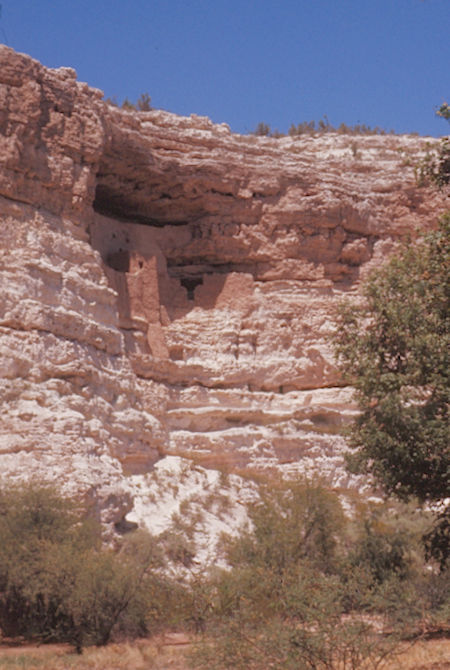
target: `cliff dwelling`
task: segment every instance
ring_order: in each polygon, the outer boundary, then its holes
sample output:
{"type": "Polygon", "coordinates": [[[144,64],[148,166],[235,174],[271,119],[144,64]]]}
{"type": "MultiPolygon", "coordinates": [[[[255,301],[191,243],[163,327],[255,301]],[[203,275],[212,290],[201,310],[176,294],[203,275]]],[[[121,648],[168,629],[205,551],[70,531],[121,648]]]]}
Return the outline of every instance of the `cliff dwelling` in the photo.
{"type": "Polygon", "coordinates": [[[219,467],[294,472],[316,469],[335,486],[354,486],[342,463],[346,443],[338,427],[354,414],[350,390],[338,376],[329,342],[336,303],[344,296],[356,296],[360,279],[384,260],[398,242],[418,226],[432,225],[444,196],[416,186],[413,168],[405,165],[402,156],[420,156],[428,149],[421,138],[409,136],[365,136],[358,139],[358,156],[350,149],[355,137],[342,134],[274,139],[237,135],[203,117],[181,117],[159,110],[131,114],[105,103],[102,93],[77,81],[72,69],[49,70],[25,56],[0,46],[0,84],[4,89],[0,161],[0,211],[3,243],[0,336],[4,408],[0,458],[3,473],[52,472],[93,495],[104,521],[120,521],[138,498],[135,477],[149,477],[157,464],[171,458],[192,459],[212,469],[219,467]]]}

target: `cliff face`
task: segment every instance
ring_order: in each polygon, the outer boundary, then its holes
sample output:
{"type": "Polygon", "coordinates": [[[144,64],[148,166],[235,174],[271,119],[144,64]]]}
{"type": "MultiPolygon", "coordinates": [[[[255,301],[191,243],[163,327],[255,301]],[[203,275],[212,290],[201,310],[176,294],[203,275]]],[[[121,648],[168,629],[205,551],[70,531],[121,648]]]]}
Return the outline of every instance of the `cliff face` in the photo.
{"type": "Polygon", "coordinates": [[[432,225],[443,204],[440,195],[415,185],[412,165],[425,151],[425,140],[407,136],[349,136],[333,134],[279,139],[232,135],[229,128],[199,117],[182,118],[163,111],[131,113],[106,105],[100,92],[76,81],[73,69],[48,70],[31,59],[0,46],[0,399],[0,469],[7,476],[49,475],[93,497],[105,521],[118,521],[132,506],[126,478],[148,472],[166,454],[190,456],[211,467],[304,469],[317,467],[336,485],[348,485],[341,461],[345,444],[337,431],[346,414],[351,413],[350,390],[340,385],[327,339],[332,327],[332,309],[343,294],[354,293],[363,274],[383,261],[396,242],[419,227],[432,225]]]}

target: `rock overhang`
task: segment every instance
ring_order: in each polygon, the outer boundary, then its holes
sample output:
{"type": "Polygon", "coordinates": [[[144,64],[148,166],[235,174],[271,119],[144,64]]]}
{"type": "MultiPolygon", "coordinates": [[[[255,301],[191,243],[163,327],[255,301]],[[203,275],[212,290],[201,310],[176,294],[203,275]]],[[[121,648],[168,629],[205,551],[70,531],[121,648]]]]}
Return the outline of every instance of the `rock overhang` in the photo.
{"type": "Polygon", "coordinates": [[[423,138],[386,136],[348,137],[336,135],[278,139],[239,136],[198,117],[184,118],[165,112],[131,113],[106,105],[98,91],[76,81],[72,70],[49,70],[25,56],[0,47],[0,202],[3,290],[0,305],[3,382],[0,389],[5,406],[0,439],[2,464],[21,472],[53,468],[58,477],[86,484],[114,508],[108,518],[117,521],[131,504],[127,497],[121,507],[109,490],[131,476],[148,473],[164,453],[181,454],[199,458],[209,465],[298,468],[316,463],[336,483],[348,481],[341,463],[345,443],[336,426],[353,413],[349,390],[341,387],[328,341],[334,306],[341,295],[355,292],[359,278],[384,260],[397,242],[417,226],[431,226],[444,202],[440,195],[416,186],[410,161],[428,149],[423,138]],[[358,143],[357,158],[351,148],[358,143]]]}

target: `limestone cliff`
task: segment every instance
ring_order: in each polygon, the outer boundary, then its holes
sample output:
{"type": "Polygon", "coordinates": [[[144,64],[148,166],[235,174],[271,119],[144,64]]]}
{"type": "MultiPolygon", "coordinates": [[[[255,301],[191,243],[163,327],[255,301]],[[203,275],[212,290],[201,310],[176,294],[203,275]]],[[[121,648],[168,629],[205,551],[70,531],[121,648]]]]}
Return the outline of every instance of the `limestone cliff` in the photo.
{"type": "Polygon", "coordinates": [[[306,469],[317,466],[336,486],[349,484],[342,466],[343,439],[338,430],[346,414],[351,413],[350,391],[339,383],[328,342],[333,307],[342,295],[355,292],[362,275],[382,262],[397,241],[421,227],[432,225],[443,205],[441,195],[415,185],[413,165],[426,149],[425,139],[407,136],[350,136],[334,134],[277,139],[235,135],[227,127],[196,116],[184,118],[163,111],[129,112],[107,105],[101,92],[78,82],[72,69],[48,70],[30,58],[0,46],[0,400],[0,468],[7,476],[49,475],[90,496],[106,521],[118,521],[133,505],[126,479],[151,471],[155,463],[168,454],[193,457],[209,467],[306,469]]]}

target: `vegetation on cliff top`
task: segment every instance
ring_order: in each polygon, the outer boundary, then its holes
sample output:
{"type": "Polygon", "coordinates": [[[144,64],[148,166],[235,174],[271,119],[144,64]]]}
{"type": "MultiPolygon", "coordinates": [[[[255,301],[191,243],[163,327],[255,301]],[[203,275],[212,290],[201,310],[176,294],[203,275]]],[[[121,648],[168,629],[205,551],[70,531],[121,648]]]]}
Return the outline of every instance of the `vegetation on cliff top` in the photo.
{"type": "MultiPolygon", "coordinates": [[[[296,124],[292,123],[288,132],[289,136],[294,137],[302,135],[321,134],[332,132],[342,134],[369,135],[385,135],[389,133],[385,129],[378,127],[371,127],[365,124],[348,125],[343,123],[336,127],[332,125],[326,116],[325,116],[317,122],[313,120],[309,121],[304,121],[296,124]]],[[[272,130],[268,123],[260,122],[253,133],[257,136],[266,136],[274,138],[286,137],[285,134],[276,129],[272,130]]],[[[391,129],[389,134],[395,134],[391,129]]]]}

